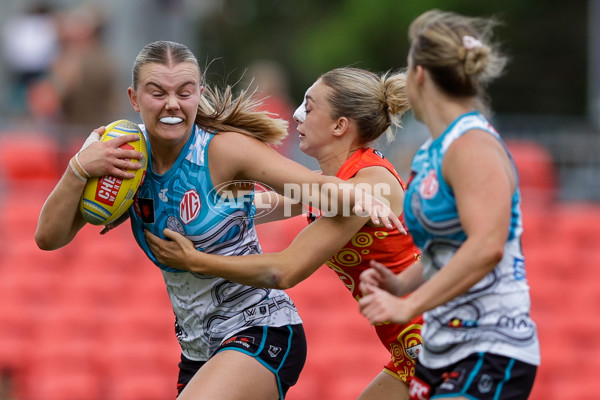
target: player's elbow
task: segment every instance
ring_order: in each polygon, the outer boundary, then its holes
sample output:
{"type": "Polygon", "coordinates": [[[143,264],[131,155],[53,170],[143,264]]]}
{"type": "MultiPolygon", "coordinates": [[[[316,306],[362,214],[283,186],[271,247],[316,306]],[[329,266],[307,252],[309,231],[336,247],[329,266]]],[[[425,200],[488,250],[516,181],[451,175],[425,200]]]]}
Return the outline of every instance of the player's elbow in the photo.
{"type": "Polygon", "coordinates": [[[277,274],[277,273],[272,275],[272,283],[274,288],[282,290],[286,290],[292,288],[298,282],[295,282],[287,277],[286,277],[281,274],[277,274]]]}
{"type": "Polygon", "coordinates": [[[46,234],[37,230],[34,237],[36,243],[39,249],[47,251],[55,250],[60,246],[57,246],[54,240],[53,241],[51,235],[46,234]]]}
{"type": "Polygon", "coordinates": [[[297,278],[297,276],[289,271],[273,271],[271,275],[271,281],[272,287],[277,289],[284,290],[290,289],[300,282],[300,279],[297,278]]]}
{"type": "Polygon", "coordinates": [[[484,256],[484,265],[495,266],[500,263],[504,255],[504,247],[503,243],[490,243],[486,248],[484,256]]]}
{"type": "Polygon", "coordinates": [[[34,235],[35,242],[39,249],[47,251],[57,250],[65,245],[70,241],[67,239],[61,238],[55,233],[44,230],[38,228],[34,235]]]}
{"type": "Polygon", "coordinates": [[[289,289],[295,286],[301,279],[298,278],[298,270],[288,252],[285,251],[277,253],[273,253],[262,255],[262,257],[269,257],[264,259],[264,263],[261,269],[261,281],[268,287],[276,289],[285,290],[289,289]]]}

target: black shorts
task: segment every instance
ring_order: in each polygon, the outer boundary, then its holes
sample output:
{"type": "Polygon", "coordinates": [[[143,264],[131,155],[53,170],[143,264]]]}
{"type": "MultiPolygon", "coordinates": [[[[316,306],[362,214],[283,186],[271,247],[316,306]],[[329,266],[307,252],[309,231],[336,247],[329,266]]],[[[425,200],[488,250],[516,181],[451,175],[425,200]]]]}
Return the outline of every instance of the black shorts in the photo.
{"type": "MultiPolygon", "coordinates": [[[[274,374],[277,380],[280,394],[280,399],[284,399],[288,389],[296,383],[305,363],[307,352],[306,338],[302,324],[278,327],[260,326],[247,328],[228,339],[218,348],[215,354],[225,350],[232,350],[239,351],[254,358],[274,374]]],[[[179,373],[177,385],[178,393],[180,393],[195,374],[206,362],[189,360],[182,353],[179,365],[179,373]]]]}
{"type": "Polygon", "coordinates": [[[411,382],[409,391],[411,400],[425,400],[437,397],[452,397],[461,396],[472,399],[487,400],[519,400],[526,399],[530,394],[538,367],[514,359],[489,353],[476,353],[448,367],[437,369],[429,369],[417,362],[415,376],[411,382]]]}

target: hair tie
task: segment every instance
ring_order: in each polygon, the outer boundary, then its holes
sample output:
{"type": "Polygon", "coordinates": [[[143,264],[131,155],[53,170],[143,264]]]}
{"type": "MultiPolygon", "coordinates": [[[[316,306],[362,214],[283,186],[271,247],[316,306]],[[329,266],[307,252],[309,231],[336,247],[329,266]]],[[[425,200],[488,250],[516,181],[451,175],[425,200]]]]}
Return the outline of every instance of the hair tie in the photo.
{"type": "Polygon", "coordinates": [[[474,48],[483,47],[483,43],[479,40],[470,35],[466,35],[462,37],[462,42],[464,47],[468,50],[470,50],[474,48]]]}
{"type": "Polygon", "coordinates": [[[390,109],[388,101],[387,89],[384,89],[383,92],[383,109],[385,113],[388,120],[390,119],[390,109]]]}

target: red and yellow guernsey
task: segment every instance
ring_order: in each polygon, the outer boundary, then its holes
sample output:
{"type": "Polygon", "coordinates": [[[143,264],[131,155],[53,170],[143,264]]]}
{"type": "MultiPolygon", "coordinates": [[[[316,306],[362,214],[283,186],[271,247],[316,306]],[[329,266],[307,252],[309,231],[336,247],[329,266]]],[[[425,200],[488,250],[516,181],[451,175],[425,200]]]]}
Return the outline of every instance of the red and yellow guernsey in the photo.
{"type": "MultiPolygon", "coordinates": [[[[332,269],[351,292],[356,301],[362,296],[359,288],[360,274],[365,270],[370,268],[370,261],[375,260],[385,265],[396,274],[402,271],[419,259],[420,255],[419,249],[414,244],[411,236],[400,233],[396,228],[374,227],[365,224],[344,247],[325,263],[332,269]]],[[[388,324],[377,324],[375,329],[381,341],[390,351],[392,359],[385,367],[387,372],[404,381],[408,382],[414,374],[414,364],[421,347],[422,341],[420,331],[423,317],[419,316],[406,325],[388,324]]],[[[398,180],[405,191],[405,184],[392,165],[380,152],[371,148],[362,148],[354,153],[341,167],[336,175],[339,179],[347,180],[352,178],[363,168],[375,166],[381,166],[388,169],[398,180]]],[[[309,221],[314,220],[315,216],[309,213],[309,221]]]]}

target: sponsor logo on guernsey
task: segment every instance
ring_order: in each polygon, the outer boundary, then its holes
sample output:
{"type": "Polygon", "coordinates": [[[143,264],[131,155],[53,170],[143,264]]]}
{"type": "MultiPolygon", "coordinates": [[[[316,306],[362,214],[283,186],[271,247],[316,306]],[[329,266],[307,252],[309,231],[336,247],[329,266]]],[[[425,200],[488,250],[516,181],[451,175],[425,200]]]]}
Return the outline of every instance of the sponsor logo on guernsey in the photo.
{"type": "Polygon", "coordinates": [[[179,206],[180,219],[184,224],[188,224],[192,221],[197,218],[200,212],[201,206],[200,196],[194,188],[190,190],[186,191],[181,200],[179,206]]]}
{"type": "Polygon", "coordinates": [[[417,359],[419,354],[422,350],[422,344],[420,344],[407,348],[406,349],[406,353],[411,359],[415,360],[417,359]]]}
{"type": "Polygon", "coordinates": [[[426,177],[421,181],[419,188],[419,192],[422,198],[427,199],[431,199],[437,194],[439,187],[439,183],[436,172],[432,168],[428,173],[426,177]]]}
{"type": "Polygon", "coordinates": [[[168,202],[168,195],[167,197],[168,188],[164,188],[162,189],[161,189],[158,195],[160,200],[163,202],[168,202]]]}

